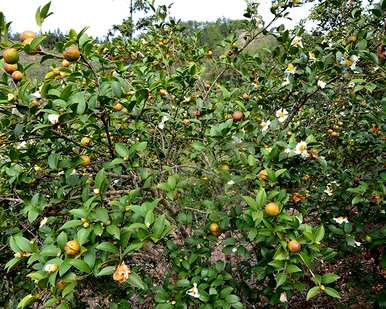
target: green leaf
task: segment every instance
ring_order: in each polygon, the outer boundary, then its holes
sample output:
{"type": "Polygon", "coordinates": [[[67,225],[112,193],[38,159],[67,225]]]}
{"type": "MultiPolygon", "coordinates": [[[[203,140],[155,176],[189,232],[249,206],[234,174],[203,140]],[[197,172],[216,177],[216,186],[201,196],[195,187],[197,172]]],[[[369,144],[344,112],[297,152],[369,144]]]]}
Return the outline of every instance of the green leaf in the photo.
{"type": "Polygon", "coordinates": [[[98,276],[96,277],[111,275],[114,273],[115,269],[115,267],[113,266],[108,266],[104,268],[101,271],[95,275],[98,276]]]}
{"type": "Polygon", "coordinates": [[[97,251],[98,250],[99,250],[112,253],[118,253],[118,248],[112,244],[108,242],[103,242],[96,246],[97,251]]]}
{"type": "Polygon", "coordinates": [[[321,239],[323,239],[325,234],[325,230],[323,225],[321,225],[317,230],[316,236],[315,238],[315,242],[319,242],[323,240],[321,239]]]}
{"type": "Polygon", "coordinates": [[[129,156],[129,151],[125,145],[120,143],[116,143],[118,144],[115,144],[115,150],[119,156],[122,156],[120,157],[124,158],[129,156]]]}
{"type": "Polygon", "coordinates": [[[104,169],[101,169],[97,174],[95,178],[95,183],[96,187],[100,189],[100,190],[104,190],[105,187],[107,183],[107,175],[104,169]]]}
{"type": "Polygon", "coordinates": [[[52,245],[48,245],[48,246],[43,247],[41,251],[40,250],[40,255],[43,256],[58,256],[61,252],[60,248],[57,247],[52,245]]]}
{"type": "Polygon", "coordinates": [[[334,298],[336,298],[340,299],[341,297],[338,292],[334,289],[329,287],[326,287],[324,292],[330,296],[334,298]]]}
{"type": "Polygon", "coordinates": [[[62,225],[62,228],[61,226],[60,230],[72,228],[82,225],[82,221],[80,220],[71,220],[62,225]]]}
{"type": "Polygon", "coordinates": [[[107,230],[108,233],[114,237],[114,238],[119,240],[120,238],[120,230],[117,226],[112,224],[112,225],[107,226],[106,230],[107,230]]]}
{"type": "Polygon", "coordinates": [[[88,273],[89,272],[91,271],[90,268],[87,263],[82,260],[78,259],[71,259],[70,261],[70,265],[71,265],[78,269],[79,271],[88,273]]]}
{"type": "Polygon", "coordinates": [[[257,207],[262,208],[264,205],[266,201],[267,197],[267,195],[264,188],[261,188],[257,194],[256,199],[257,207]]]}
{"type": "Polygon", "coordinates": [[[142,280],[135,272],[131,273],[128,279],[128,282],[135,287],[139,288],[140,289],[146,289],[146,285],[144,284],[142,280]]]}
{"type": "Polygon", "coordinates": [[[230,294],[231,295],[227,295],[225,298],[225,301],[229,304],[233,304],[239,302],[240,298],[236,295],[230,294]]]}
{"type": "Polygon", "coordinates": [[[248,205],[252,208],[256,210],[258,209],[258,205],[256,201],[252,198],[248,196],[243,196],[243,198],[248,205]]]}
{"type": "Polygon", "coordinates": [[[341,277],[337,275],[332,273],[328,273],[330,274],[326,274],[322,276],[322,280],[321,278],[322,283],[327,284],[328,284],[336,281],[341,277]]]}
{"type": "Polygon", "coordinates": [[[17,307],[17,308],[21,308],[21,309],[25,308],[35,301],[35,297],[33,295],[29,294],[25,296],[19,303],[17,307]]]}
{"type": "Polygon", "coordinates": [[[190,287],[191,284],[189,280],[185,279],[180,279],[182,280],[178,280],[176,283],[176,286],[179,287],[190,287]]]}
{"type": "Polygon", "coordinates": [[[30,241],[19,234],[20,235],[15,235],[14,238],[16,244],[19,249],[24,252],[30,252],[32,251],[32,247],[30,241]]]}
{"type": "Polygon", "coordinates": [[[317,286],[316,286],[312,288],[308,291],[306,298],[307,301],[316,296],[321,292],[320,288],[317,286]]]}
{"type": "Polygon", "coordinates": [[[282,273],[277,274],[276,279],[275,277],[276,283],[276,288],[277,288],[285,283],[287,279],[287,276],[284,272],[282,273]]]}
{"type": "Polygon", "coordinates": [[[287,265],[286,271],[289,273],[301,272],[302,271],[298,266],[293,264],[288,264],[290,265],[287,265]]]}
{"type": "Polygon", "coordinates": [[[81,228],[77,233],[77,239],[81,245],[85,244],[87,242],[90,235],[91,229],[89,228],[81,228]]]}
{"type": "Polygon", "coordinates": [[[96,212],[95,216],[96,220],[100,221],[106,224],[109,219],[109,217],[107,209],[99,207],[100,208],[96,208],[96,212]]]}

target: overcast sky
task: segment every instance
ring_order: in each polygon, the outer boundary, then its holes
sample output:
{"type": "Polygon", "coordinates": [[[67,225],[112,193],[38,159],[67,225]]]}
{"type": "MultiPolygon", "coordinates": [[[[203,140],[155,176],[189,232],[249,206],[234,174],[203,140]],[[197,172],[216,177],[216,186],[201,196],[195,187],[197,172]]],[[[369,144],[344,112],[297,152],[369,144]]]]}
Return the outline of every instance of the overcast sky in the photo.
{"type": "MultiPolygon", "coordinates": [[[[65,32],[72,28],[79,30],[86,26],[90,27],[88,34],[95,36],[104,36],[113,24],[118,24],[129,15],[129,0],[52,0],[51,10],[55,13],[47,19],[42,27],[44,31],[49,30],[60,29],[65,32]]],[[[242,18],[245,7],[245,0],[156,0],[160,4],[167,4],[174,3],[173,7],[171,11],[172,15],[179,19],[188,20],[213,21],[220,17],[225,17],[233,19],[242,18]]],[[[34,18],[35,12],[38,7],[48,2],[48,0],[14,0],[8,1],[0,0],[0,10],[3,11],[8,21],[12,21],[12,31],[17,32],[21,32],[25,30],[38,30],[34,18]]],[[[272,16],[269,11],[271,0],[261,0],[260,14],[262,15],[264,20],[268,20],[272,16]]],[[[308,13],[303,9],[293,9],[291,15],[294,20],[291,22],[287,21],[286,25],[290,26],[302,18],[308,13]]]]}

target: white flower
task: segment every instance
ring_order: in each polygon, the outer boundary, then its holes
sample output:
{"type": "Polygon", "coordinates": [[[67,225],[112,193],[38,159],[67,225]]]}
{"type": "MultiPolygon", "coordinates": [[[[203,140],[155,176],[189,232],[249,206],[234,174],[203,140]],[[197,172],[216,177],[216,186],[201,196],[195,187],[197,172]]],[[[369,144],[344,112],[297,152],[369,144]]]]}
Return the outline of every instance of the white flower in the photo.
{"type": "Polygon", "coordinates": [[[47,223],[48,219],[47,217],[44,217],[40,222],[39,228],[41,228],[47,223]]]}
{"type": "Polygon", "coordinates": [[[282,123],[287,119],[288,115],[288,114],[287,110],[280,108],[282,109],[277,110],[276,112],[276,116],[279,122],[282,123]]]}
{"type": "Polygon", "coordinates": [[[348,87],[350,88],[354,88],[355,86],[355,82],[351,81],[348,83],[348,87]]]}
{"type": "Polygon", "coordinates": [[[57,124],[59,121],[59,115],[55,114],[49,114],[48,116],[48,120],[53,124],[57,124]]]}
{"type": "Polygon", "coordinates": [[[232,137],[235,144],[241,144],[242,142],[241,138],[237,136],[234,136],[232,137]]]}
{"type": "Polygon", "coordinates": [[[361,242],[355,241],[354,240],[354,245],[357,247],[361,246],[361,242]]]}
{"type": "Polygon", "coordinates": [[[73,169],[71,173],[71,175],[77,175],[77,173],[76,169],[73,169]]]}
{"type": "Polygon", "coordinates": [[[336,223],[341,224],[345,223],[349,223],[349,222],[347,218],[348,217],[339,216],[341,217],[333,218],[333,219],[336,223]]]}
{"type": "Polygon", "coordinates": [[[354,71],[356,70],[356,66],[358,61],[359,61],[359,56],[353,55],[350,58],[350,59],[352,63],[350,67],[351,70],[354,71]]]}
{"type": "Polygon", "coordinates": [[[270,125],[271,125],[271,122],[269,120],[265,121],[263,120],[260,124],[260,125],[262,132],[264,132],[268,130],[270,125]]]}
{"type": "Polygon", "coordinates": [[[20,143],[19,143],[16,148],[16,149],[20,150],[21,149],[25,149],[27,147],[27,143],[28,142],[24,141],[20,143]]]}
{"type": "Polygon", "coordinates": [[[311,61],[315,61],[316,59],[316,57],[314,53],[313,52],[309,52],[308,55],[309,60],[311,61]]]}
{"type": "Polygon", "coordinates": [[[166,116],[163,116],[160,123],[158,125],[159,129],[163,130],[165,126],[165,122],[169,120],[170,119],[166,116]]]}
{"type": "Polygon", "coordinates": [[[100,189],[98,188],[96,188],[93,190],[94,194],[98,195],[100,193],[100,189]]]}
{"type": "Polygon", "coordinates": [[[296,36],[292,39],[291,44],[291,46],[299,48],[299,47],[302,48],[303,48],[302,38],[298,36],[296,36]]]}
{"type": "Polygon", "coordinates": [[[287,296],[286,292],[282,292],[280,295],[280,302],[283,303],[288,302],[287,296]]]}
{"type": "Polygon", "coordinates": [[[55,264],[47,264],[46,266],[45,264],[44,270],[47,272],[54,272],[58,270],[58,266],[55,264]]]}
{"type": "Polygon", "coordinates": [[[325,190],[324,189],[324,194],[325,192],[328,196],[332,196],[333,195],[333,191],[330,186],[327,186],[325,190]]]}
{"type": "Polygon", "coordinates": [[[39,99],[41,98],[41,93],[38,91],[37,91],[31,94],[31,96],[32,98],[39,99]]]}
{"type": "Polygon", "coordinates": [[[290,84],[290,81],[288,77],[287,77],[284,82],[282,82],[281,86],[284,87],[290,84]]]}
{"type": "Polygon", "coordinates": [[[307,149],[307,143],[303,141],[302,140],[299,144],[298,142],[295,148],[295,152],[296,154],[300,154],[301,156],[306,158],[307,157],[309,156],[307,149]]]}
{"type": "Polygon", "coordinates": [[[197,286],[197,283],[193,283],[193,287],[186,292],[186,294],[187,294],[195,298],[199,298],[200,296],[197,286]]]}
{"type": "Polygon", "coordinates": [[[235,253],[237,252],[237,248],[235,246],[233,249],[232,247],[232,252],[235,253]]]}
{"type": "Polygon", "coordinates": [[[324,89],[326,86],[326,82],[322,81],[323,80],[318,80],[317,85],[319,88],[324,89]]]}
{"type": "Polygon", "coordinates": [[[291,62],[290,65],[289,63],[285,72],[287,75],[294,74],[296,73],[296,68],[291,62]]]}
{"type": "Polygon", "coordinates": [[[227,184],[231,186],[235,184],[236,183],[232,180],[228,181],[227,184]]]}

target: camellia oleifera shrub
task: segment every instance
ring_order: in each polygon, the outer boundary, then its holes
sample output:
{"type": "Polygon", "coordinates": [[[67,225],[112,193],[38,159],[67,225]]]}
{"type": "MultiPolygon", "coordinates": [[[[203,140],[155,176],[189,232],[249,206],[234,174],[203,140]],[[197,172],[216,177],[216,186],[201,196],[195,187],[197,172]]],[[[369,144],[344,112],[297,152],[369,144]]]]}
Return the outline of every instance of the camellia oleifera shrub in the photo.
{"type": "MultiPolygon", "coordinates": [[[[302,5],[299,0],[273,1],[273,22],[264,24],[257,14],[257,4],[251,1],[246,9],[243,31],[229,36],[218,50],[213,51],[199,44],[199,36],[187,34],[181,24],[168,16],[166,6],[156,7],[147,2],[147,10],[153,12],[139,35],[134,37],[118,36],[104,43],[97,43],[83,31],[71,30],[54,51],[40,47],[46,36],[28,31],[20,34],[20,42],[7,40],[9,25],[2,14],[0,28],[3,70],[0,83],[0,235],[2,273],[0,301],[6,308],[38,306],[58,308],[254,308],[275,306],[306,307],[319,299],[333,306],[354,302],[347,293],[357,256],[372,260],[371,284],[377,284],[366,297],[367,305],[385,303],[384,287],[386,259],[383,251],[386,238],[385,215],[385,43],[384,23],[386,2],[373,3],[364,8],[350,7],[350,2],[340,1],[346,12],[338,27],[307,32],[299,25],[290,31],[283,26],[270,26],[289,16],[293,7],[302,5]],[[40,80],[29,77],[31,69],[41,64],[29,62],[31,53],[42,63],[52,61],[53,65],[40,80]],[[263,49],[253,44],[266,37],[273,43],[263,49]],[[349,270],[334,267],[347,259],[349,270]]],[[[314,18],[327,18],[334,8],[319,2],[314,18]]],[[[37,10],[36,21],[40,25],[50,14],[48,4],[37,10]]]]}

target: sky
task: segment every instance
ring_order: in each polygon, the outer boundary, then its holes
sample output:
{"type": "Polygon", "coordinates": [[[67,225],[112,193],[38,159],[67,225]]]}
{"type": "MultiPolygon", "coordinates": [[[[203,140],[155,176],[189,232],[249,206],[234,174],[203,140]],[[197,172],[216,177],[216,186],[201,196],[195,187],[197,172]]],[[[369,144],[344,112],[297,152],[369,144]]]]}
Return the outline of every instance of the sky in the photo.
{"type": "MultiPolygon", "coordinates": [[[[86,32],[93,36],[103,37],[114,24],[118,24],[129,15],[129,0],[52,0],[51,10],[55,14],[47,18],[43,25],[43,31],[59,29],[64,32],[72,28],[78,31],[87,26],[91,28],[86,32]]],[[[224,17],[232,19],[242,19],[245,7],[245,0],[155,0],[159,4],[167,4],[174,3],[170,14],[178,19],[185,20],[213,21],[220,17],[224,17]]],[[[0,0],[0,10],[5,14],[7,21],[12,21],[11,28],[13,32],[21,32],[25,30],[39,31],[39,29],[35,22],[34,16],[37,8],[42,5],[48,2],[48,0],[16,0],[8,1],[0,0]]],[[[286,26],[290,27],[306,16],[308,11],[303,8],[293,9],[291,13],[292,21],[285,22],[286,26]]],[[[271,0],[261,0],[260,13],[265,21],[269,21],[272,16],[269,10],[271,0]]]]}

